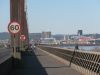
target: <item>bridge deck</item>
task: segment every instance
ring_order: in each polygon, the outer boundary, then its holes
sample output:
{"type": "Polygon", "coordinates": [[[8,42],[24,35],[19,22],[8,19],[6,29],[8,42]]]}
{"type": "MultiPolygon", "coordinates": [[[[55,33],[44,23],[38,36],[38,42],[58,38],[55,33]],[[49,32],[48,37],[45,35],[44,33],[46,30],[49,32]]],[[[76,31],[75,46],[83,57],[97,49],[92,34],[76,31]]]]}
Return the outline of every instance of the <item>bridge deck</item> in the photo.
{"type": "Polygon", "coordinates": [[[31,53],[31,56],[28,52],[22,53],[22,60],[24,63],[17,68],[13,70],[13,72],[9,75],[82,75],[82,74],[70,68],[69,66],[64,64],[60,62],[56,59],[43,52],[39,50],[35,50],[34,53],[31,53]]]}

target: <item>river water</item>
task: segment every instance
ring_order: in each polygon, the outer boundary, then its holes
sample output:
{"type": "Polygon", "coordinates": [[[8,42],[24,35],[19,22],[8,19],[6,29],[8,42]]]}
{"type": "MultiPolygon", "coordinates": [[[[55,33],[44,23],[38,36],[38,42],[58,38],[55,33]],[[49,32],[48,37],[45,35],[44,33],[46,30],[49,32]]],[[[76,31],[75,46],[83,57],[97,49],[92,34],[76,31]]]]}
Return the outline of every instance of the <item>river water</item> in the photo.
{"type": "MultiPolygon", "coordinates": [[[[79,46],[79,49],[86,51],[100,51],[100,46],[79,46]]],[[[75,46],[60,46],[60,48],[65,48],[63,49],[69,48],[73,48],[74,50],[75,46]]]]}

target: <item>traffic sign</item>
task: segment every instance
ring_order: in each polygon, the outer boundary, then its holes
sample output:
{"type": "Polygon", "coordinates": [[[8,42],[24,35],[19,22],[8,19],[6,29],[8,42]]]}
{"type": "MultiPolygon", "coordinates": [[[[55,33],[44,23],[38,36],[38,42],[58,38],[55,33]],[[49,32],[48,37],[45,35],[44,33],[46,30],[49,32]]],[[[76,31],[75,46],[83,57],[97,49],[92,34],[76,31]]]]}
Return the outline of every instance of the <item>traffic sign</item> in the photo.
{"type": "Polygon", "coordinates": [[[20,38],[22,41],[26,40],[26,36],[25,35],[21,35],[20,38]]]}
{"type": "Polygon", "coordinates": [[[20,32],[21,28],[21,27],[19,23],[14,21],[15,22],[10,22],[8,26],[8,31],[12,34],[16,34],[20,32]]]}

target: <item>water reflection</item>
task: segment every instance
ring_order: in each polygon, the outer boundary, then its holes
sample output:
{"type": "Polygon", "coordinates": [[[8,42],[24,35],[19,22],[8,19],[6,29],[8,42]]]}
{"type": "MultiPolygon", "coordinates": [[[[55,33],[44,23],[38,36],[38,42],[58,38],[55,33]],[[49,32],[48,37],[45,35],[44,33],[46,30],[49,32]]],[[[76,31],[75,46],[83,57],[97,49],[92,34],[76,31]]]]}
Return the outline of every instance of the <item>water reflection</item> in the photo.
{"type": "MultiPolygon", "coordinates": [[[[79,46],[80,51],[81,50],[88,51],[100,51],[100,46],[79,46]]],[[[74,49],[76,47],[74,46],[60,46],[60,48],[65,48],[63,49],[69,48],[70,50],[70,48],[74,49]]]]}

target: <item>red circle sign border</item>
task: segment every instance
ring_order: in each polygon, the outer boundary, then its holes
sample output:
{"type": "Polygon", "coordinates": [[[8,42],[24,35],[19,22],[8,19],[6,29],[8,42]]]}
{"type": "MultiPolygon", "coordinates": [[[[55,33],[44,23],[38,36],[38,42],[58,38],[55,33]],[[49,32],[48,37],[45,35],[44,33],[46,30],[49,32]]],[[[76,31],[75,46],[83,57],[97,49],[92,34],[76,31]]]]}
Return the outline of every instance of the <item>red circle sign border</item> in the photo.
{"type": "Polygon", "coordinates": [[[21,34],[20,39],[21,40],[23,41],[26,40],[26,37],[25,35],[22,35],[21,34]],[[25,39],[22,39],[21,37],[24,36],[25,38],[25,39]]]}
{"type": "Polygon", "coordinates": [[[9,23],[8,26],[8,31],[12,34],[17,34],[21,31],[21,27],[20,23],[16,21],[13,21],[9,23]],[[18,23],[20,26],[20,30],[16,33],[12,33],[9,29],[9,27],[11,23],[18,23]]]}

